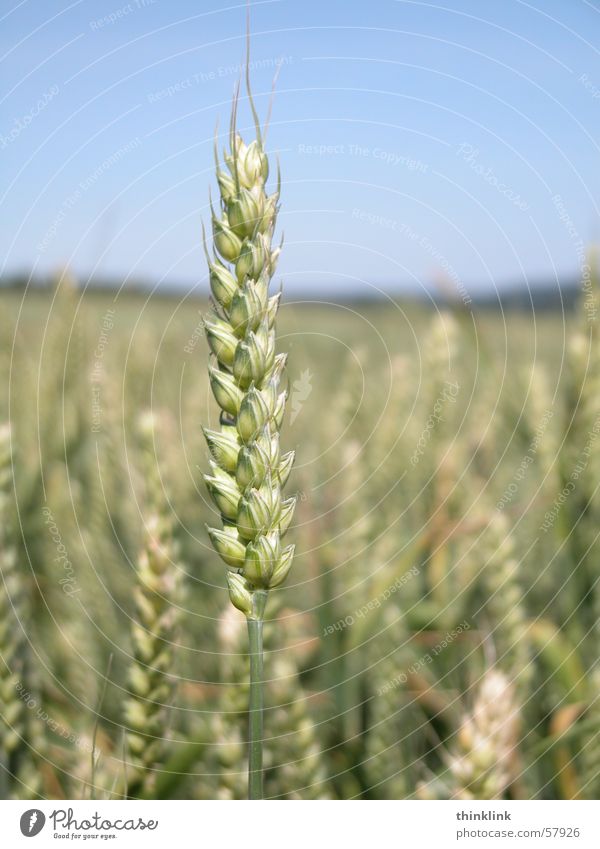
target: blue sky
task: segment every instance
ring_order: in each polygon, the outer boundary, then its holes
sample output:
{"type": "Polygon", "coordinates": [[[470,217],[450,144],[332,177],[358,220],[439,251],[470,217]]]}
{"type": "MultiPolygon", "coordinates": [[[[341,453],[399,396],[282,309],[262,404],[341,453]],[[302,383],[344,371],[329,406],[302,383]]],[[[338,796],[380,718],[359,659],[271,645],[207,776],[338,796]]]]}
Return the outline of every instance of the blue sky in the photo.
{"type": "MultiPolygon", "coordinates": [[[[284,183],[280,224],[286,239],[279,272],[293,295],[430,288],[438,282],[469,293],[509,285],[577,278],[582,265],[582,245],[598,240],[598,204],[600,200],[600,10],[598,2],[542,0],[531,2],[449,2],[270,0],[252,3],[253,78],[259,108],[264,115],[276,62],[282,64],[267,146],[280,157],[284,183]]],[[[0,130],[3,271],[50,271],[67,263],[78,273],[202,287],[205,276],[200,222],[207,219],[207,192],[212,179],[212,137],[217,119],[226,127],[232,91],[244,58],[245,4],[157,0],[46,2],[0,2],[1,105],[0,130]]],[[[251,133],[247,111],[242,108],[241,126],[251,133]]]]}

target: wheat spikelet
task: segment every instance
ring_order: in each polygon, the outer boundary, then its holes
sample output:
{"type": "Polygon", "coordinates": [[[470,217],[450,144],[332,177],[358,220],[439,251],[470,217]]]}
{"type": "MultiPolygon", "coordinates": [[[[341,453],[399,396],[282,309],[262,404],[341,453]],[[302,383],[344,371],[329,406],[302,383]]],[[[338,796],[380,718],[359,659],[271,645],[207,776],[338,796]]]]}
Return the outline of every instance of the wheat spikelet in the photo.
{"type": "Polygon", "coordinates": [[[18,553],[10,535],[14,532],[13,507],[13,483],[10,427],[4,424],[0,429],[0,714],[0,762],[4,768],[0,780],[10,783],[10,795],[16,798],[31,798],[42,789],[39,765],[44,754],[44,730],[34,716],[32,706],[39,704],[32,694],[35,689],[28,656],[26,635],[30,617],[28,611],[24,578],[19,568],[18,553]]]}
{"type": "Polygon", "coordinates": [[[516,559],[514,544],[508,519],[503,513],[494,512],[484,533],[479,551],[481,559],[481,586],[486,595],[486,611],[493,629],[492,636],[498,659],[498,665],[508,673],[513,681],[517,681],[522,693],[526,691],[531,680],[532,672],[529,641],[527,637],[528,623],[524,600],[526,589],[521,578],[522,569],[516,559]]]}
{"type": "Polygon", "coordinates": [[[295,546],[282,547],[282,539],[291,524],[296,499],[283,500],[282,493],[294,460],[294,452],[281,456],[279,438],[288,394],[282,383],[287,356],[275,353],[275,325],[280,295],[269,296],[269,287],[281,249],[272,247],[280,193],[280,180],[270,196],[265,189],[270,169],[249,84],[249,38],[248,34],[247,91],[255,123],[256,139],[247,146],[236,129],[237,93],[234,100],[229,135],[229,152],[223,152],[228,174],[220,165],[216,143],[215,152],[220,199],[218,215],[211,204],[214,253],[212,261],[207,252],[214,309],[203,320],[213,361],[209,367],[210,386],[220,410],[220,430],[204,430],[211,456],[211,473],[203,477],[222,520],[224,527],[207,529],[212,543],[228,568],[226,575],[231,603],[246,615],[251,659],[250,674],[249,798],[263,798],[262,748],[263,698],[263,621],[268,591],[283,584],[291,567],[295,546]]]}
{"type": "Polygon", "coordinates": [[[247,790],[248,770],[246,759],[246,744],[241,735],[241,717],[247,712],[249,663],[246,648],[244,622],[232,607],[227,607],[219,618],[217,631],[220,656],[220,667],[224,681],[220,689],[218,709],[207,715],[208,739],[212,741],[208,764],[212,773],[212,796],[222,799],[245,799],[247,790]]]}
{"type": "Polygon", "coordinates": [[[597,645],[600,634],[600,576],[598,570],[600,499],[598,484],[600,477],[600,441],[597,437],[600,424],[600,340],[597,314],[600,292],[598,282],[597,253],[594,249],[590,254],[590,287],[587,300],[583,293],[579,305],[577,331],[571,336],[568,353],[568,379],[566,391],[566,442],[561,457],[562,482],[570,486],[573,481],[573,470],[577,472],[574,489],[565,507],[569,517],[569,544],[574,565],[573,573],[580,586],[578,602],[578,617],[585,614],[585,606],[579,603],[579,599],[589,594],[592,602],[588,624],[593,640],[593,649],[591,653],[591,668],[587,677],[589,699],[585,716],[585,730],[582,736],[580,788],[585,799],[597,799],[600,791],[600,668],[597,663],[597,645]],[[586,313],[586,300],[590,313],[586,313]]]}
{"type": "Polygon", "coordinates": [[[171,697],[173,688],[170,676],[173,658],[171,645],[176,615],[176,604],[179,581],[179,568],[177,564],[177,549],[173,540],[172,518],[165,505],[153,448],[153,437],[156,426],[155,417],[144,413],[139,424],[143,448],[143,466],[146,485],[146,498],[145,541],[139,557],[134,592],[135,613],[132,623],[133,658],[129,671],[129,692],[124,711],[128,757],[127,770],[127,796],[134,797],[148,791],[153,781],[152,771],[159,759],[164,746],[167,703],[171,697]]]}
{"type": "Polygon", "coordinates": [[[366,561],[372,559],[368,549],[376,516],[368,508],[369,500],[363,488],[368,471],[368,465],[361,444],[356,440],[348,440],[344,445],[341,458],[342,468],[336,478],[335,490],[341,501],[327,517],[328,521],[330,539],[324,544],[322,554],[328,562],[335,564],[336,585],[341,596],[340,602],[348,612],[355,610],[363,603],[369,571],[365,566],[366,561]]]}
{"type": "Polygon", "coordinates": [[[309,701],[305,695],[299,677],[297,666],[289,652],[285,655],[280,652],[273,656],[270,664],[271,678],[268,690],[268,710],[269,744],[267,761],[266,796],[291,799],[326,799],[330,797],[327,782],[327,774],[318,729],[313,718],[309,701]]]}
{"type": "Polygon", "coordinates": [[[597,529],[600,518],[600,492],[596,484],[600,478],[600,346],[597,313],[600,292],[597,273],[597,256],[595,250],[590,252],[590,283],[587,296],[583,292],[578,307],[577,324],[568,341],[564,420],[565,439],[560,458],[561,485],[573,489],[563,509],[564,515],[558,518],[559,525],[570,530],[568,544],[575,566],[572,583],[576,586],[574,602],[588,594],[592,594],[595,617],[590,617],[586,624],[593,628],[600,612],[599,595],[593,591],[598,579],[597,565],[600,548],[597,529]],[[585,307],[592,307],[590,314],[585,307]]]}
{"type": "Polygon", "coordinates": [[[460,448],[457,444],[451,445],[451,420],[460,388],[457,378],[457,360],[460,348],[457,322],[450,313],[439,313],[431,322],[424,339],[420,373],[421,381],[418,390],[417,413],[408,424],[412,443],[409,456],[409,474],[412,480],[412,487],[417,489],[419,496],[415,501],[421,527],[435,536],[451,504],[448,500],[458,474],[464,467],[463,458],[459,455],[460,448]]]}
{"type": "MultiPolygon", "coordinates": [[[[570,584],[573,589],[572,602],[577,604],[582,597],[591,595],[593,606],[585,624],[592,629],[600,613],[600,593],[594,591],[599,579],[597,564],[600,547],[598,528],[600,517],[600,492],[598,485],[600,474],[600,340],[597,335],[581,330],[572,336],[568,354],[568,381],[566,391],[565,442],[561,457],[561,488],[572,489],[555,522],[559,529],[569,530],[567,545],[574,566],[570,584]]],[[[581,616],[586,616],[587,607],[581,610],[581,616]]]]}
{"type": "Polygon", "coordinates": [[[295,454],[280,455],[279,438],[287,394],[282,385],[286,356],[275,353],[275,322],[280,295],[268,296],[269,282],[275,270],[280,249],[271,246],[278,208],[279,187],[269,196],[265,188],[270,169],[257,122],[257,139],[247,146],[235,129],[236,108],[234,104],[229,141],[231,149],[224,155],[229,174],[220,168],[217,158],[217,177],[220,193],[220,214],[212,213],[215,256],[209,263],[214,309],[205,319],[206,336],[215,362],[208,368],[212,390],[221,411],[219,430],[204,429],[211,455],[211,473],[203,477],[223,521],[223,529],[209,528],[212,543],[228,568],[227,577],[231,602],[250,619],[261,619],[268,590],[283,583],[291,566],[294,546],[282,547],[281,540],[291,521],[296,499],[282,500],[281,492],[290,471],[295,454]]]}
{"type": "Polygon", "coordinates": [[[414,731],[422,722],[420,712],[416,707],[407,687],[406,671],[414,660],[408,646],[408,631],[397,609],[390,606],[377,619],[378,634],[369,642],[366,652],[370,699],[368,703],[369,719],[366,735],[364,768],[370,790],[375,798],[404,799],[412,793],[412,767],[417,755],[414,746],[414,731]]]}
{"type": "Polygon", "coordinates": [[[491,669],[485,673],[478,687],[472,710],[464,718],[456,738],[456,743],[446,759],[454,787],[453,797],[463,799],[501,799],[520,772],[517,748],[521,723],[519,709],[514,687],[506,675],[496,669],[491,669]]]}
{"type": "Polygon", "coordinates": [[[10,493],[12,477],[10,446],[10,429],[3,425],[0,429],[0,623],[0,708],[2,715],[0,726],[0,751],[5,768],[14,774],[16,767],[14,754],[21,748],[26,734],[26,707],[17,689],[23,682],[25,640],[23,630],[23,600],[24,591],[21,577],[17,568],[17,553],[10,540],[9,524],[10,520],[10,493]]]}
{"type": "Polygon", "coordinates": [[[523,410],[526,429],[526,445],[535,457],[537,477],[542,479],[542,491],[555,491],[558,485],[558,466],[557,459],[559,452],[559,444],[552,421],[554,414],[554,405],[547,372],[541,364],[536,364],[529,369],[524,370],[523,382],[529,384],[529,396],[523,410]]]}
{"type": "MultiPolygon", "coordinates": [[[[458,324],[450,312],[443,312],[436,315],[431,321],[423,342],[421,364],[421,385],[419,390],[420,400],[425,419],[432,413],[437,402],[449,400],[444,390],[448,387],[456,385],[458,355],[460,351],[460,338],[458,324]]],[[[447,434],[448,429],[447,425],[449,408],[445,404],[439,416],[433,420],[431,442],[434,444],[447,434]]],[[[439,456],[438,451],[433,451],[435,457],[439,456]]],[[[443,440],[438,449],[443,447],[443,440]]]]}

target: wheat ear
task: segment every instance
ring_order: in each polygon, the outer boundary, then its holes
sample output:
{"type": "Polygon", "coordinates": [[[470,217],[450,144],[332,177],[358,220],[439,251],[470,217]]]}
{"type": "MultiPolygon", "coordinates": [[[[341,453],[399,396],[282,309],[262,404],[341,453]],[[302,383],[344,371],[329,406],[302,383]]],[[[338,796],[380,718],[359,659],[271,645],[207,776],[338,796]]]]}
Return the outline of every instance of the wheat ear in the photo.
{"type": "Polygon", "coordinates": [[[37,703],[37,682],[31,666],[26,635],[31,617],[28,602],[26,581],[20,563],[15,538],[14,502],[11,441],[10,425],[1,425],[0,430],[0,791],[4,798],[30,798],[42,792],[42,775],[40,765],[44,758],[45,742],[43,727],[33,712],[31,705],[37,703]]]}
{"type": "Polygon", "coordinates": [[[143,413],[138,423],[142,452],[141,468],[145,479],[145,507],[146,511],[144,541],[138,560],[136,585],[134,589],[135,612],[131,628],[133,648],[133,656],[129,671],[129,693],[125,706],[126,737],[128,756],[126,779],[128,797],[145,796],[152,787],[155,767],[164,745],[167,704],[172,694],[173,687],[169,674],[173,660],[171,646],[176,615],[176,605],[180,573],[177,564],[177,550],[173,540],[172,519],[166,507],[153,448],[153,439],[156,427],[155,416],[143,413]]]}
{"type": "Polygon", "coordinates": [[[204,429],[211,456],[211,473],[203,477],[222,519],[223,527],[207,529],[213,545],[228,567],[227,578],[231,603],[247,617],[250,652],[250,719],[249,798],[262,798],[262,719],[263,713],[262,674],[263,656],[262,643],[263,621],[268,591],[284,582],[291,567],[294,545],[283,547],[281,541],[291,521],[296,499],[282,500],[282,491],[295,457],[293,452],[280,456],[279,434],[283,419],[287,394],[282,384],[286,355],[275,353],[275,321],[281,295],[268,296],[280,249],[271,247],[279,201],[279,178],[276,191],[269,195],[265,188],[269,172],[268,161],[249,88],[249,99],[255,119],[257,137],[247,146],[236,130],[237,95],[233,105],[228,150],[223,156],[228,171],[222,170],[215,150],[220,198],[220,213],[211,212],[215,257],[208,257],[213,306],[204,323],[212,358],[209,370],[211,389],[221,410],[219,430],[204,429]]]}
{"type": "Polygon", "coordinates": [[[500,799],[519,774],[518,743],[521,723],[519,706],[514,686],[504,674],[496,669],[490,669],[484,675],[479,685],[472,711],[465,716],[458,733],[455,747],[447,759],[454,786],[454,797],[467,800],[476,799],[500,799]]]}
{"type": "Polygon", "coordinates": [[[25,737],[25,703],[19,696],[18,687],[21,683],[24,641],[21,622],[15,622],[15,617],[20,618],[22,591],[20,577],[17,571],[17,557],[15,549],[10,543],[7,526],[8,522],[9,489],[11,477],[10,430],[6,425],[0,429],[0,709],[2,721],[0,725],[0,756],[6,775],[14,771],[14,753],[20,748],[25,737]]]}

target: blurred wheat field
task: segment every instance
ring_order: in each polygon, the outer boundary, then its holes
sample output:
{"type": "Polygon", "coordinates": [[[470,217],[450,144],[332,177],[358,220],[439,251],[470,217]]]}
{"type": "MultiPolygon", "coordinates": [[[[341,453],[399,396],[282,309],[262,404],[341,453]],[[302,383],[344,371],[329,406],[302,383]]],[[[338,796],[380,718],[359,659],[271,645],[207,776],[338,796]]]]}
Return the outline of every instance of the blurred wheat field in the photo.
{"type": "MultiPolygon", "coordinates": [[[[600,462],[600,354],[594,320],[583,301],[575,313],[444,309],[404,301],[326,304],[286,300],[280,313],[279,341],[289,353],[290,399],[283,441],[298,454],[288,491],[300,494],[291,535],[298,548],[289,584],[272,592],[266,631],[266,795],[271,798],[597,798],[600,788],[598,625],[600,606],[598,538],[600,462]]],[[[0,293],[2,396],[2,449],[0,629],[0,778],[3,798],[244,798],[246,779],[246,654],[243,617],[229,605],[222,566],[205,538],[211,512],[201,479],[207,453],[200,424],[214,421],[200,320],[205,303],[197,298],[83,291],[65,273],[49,289],[0,293]],[[161,557],[161,586],[142,576],[161,557]],[[140,437],[140,419],[153,412],[150,442],[140,437]],[[152,766],[138,764],[135,751],[152,745],[152,766]]]]}

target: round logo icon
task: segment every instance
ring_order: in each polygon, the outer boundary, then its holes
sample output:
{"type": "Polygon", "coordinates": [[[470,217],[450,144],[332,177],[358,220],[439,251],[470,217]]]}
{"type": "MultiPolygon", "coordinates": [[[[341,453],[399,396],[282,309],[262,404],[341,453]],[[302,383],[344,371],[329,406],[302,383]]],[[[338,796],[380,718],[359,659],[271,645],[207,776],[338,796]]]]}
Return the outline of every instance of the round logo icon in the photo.
{"type": "Polygon", "coordinates": [[[20,819],[20,828],[23,835],[29,837],[35,836],[41,832],[45,824],[45,815],[40,809],[30,809],[23,813],[20,819]]]}

